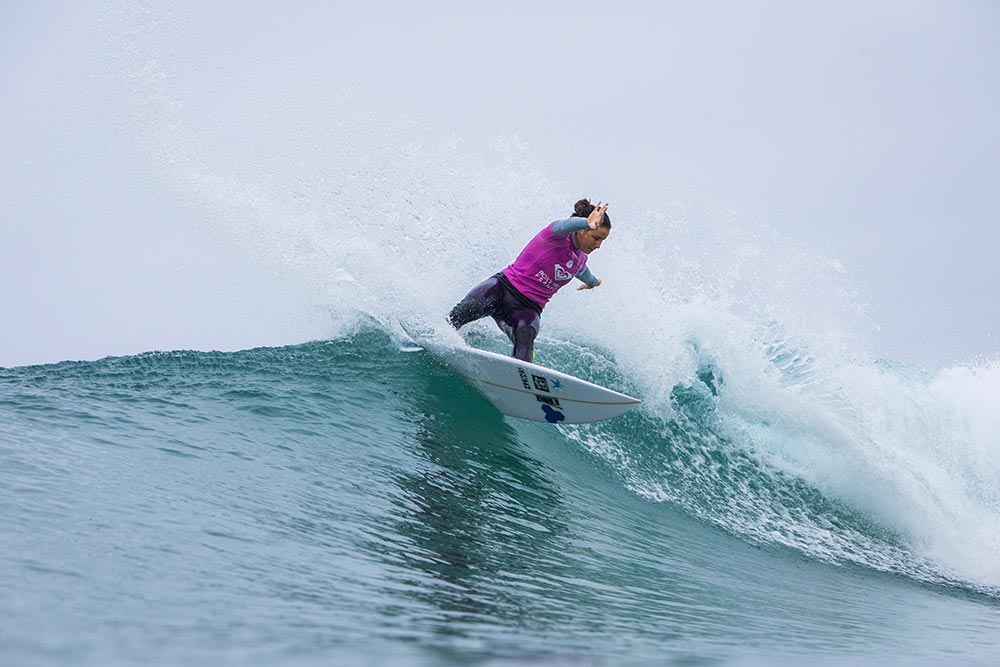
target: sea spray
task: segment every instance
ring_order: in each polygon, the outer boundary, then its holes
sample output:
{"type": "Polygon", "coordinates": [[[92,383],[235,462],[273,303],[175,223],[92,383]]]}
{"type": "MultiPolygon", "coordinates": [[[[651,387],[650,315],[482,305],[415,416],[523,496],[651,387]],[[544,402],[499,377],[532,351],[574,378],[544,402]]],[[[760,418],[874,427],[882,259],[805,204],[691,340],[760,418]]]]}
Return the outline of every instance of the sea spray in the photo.
{"type": "MultiPolygon", "coordinates": [[[[475,283],[504,266],[539,227],[563,215],[580,195],[611,200],[616,222],[608,243],[591,257],[591,269],[605,281],[598,290],[558,295],[543,317],[542,358],[560,363],[559,345],[583,346],[608,362],[564,363],[582,375],[610,364],[642,395],[649,424],[626,437],[588,435],[588,448],[605,453],[633,488],[757,540],[788,544],[816,557],[996,587],[996,477],[997,430],[988,406],[996,394],[996,366],[958,367],[927,377],[875,361],[865,342],[874,324],[844,264],[773,229],[750,211],[692,205],[670,193],[669,184],[640,201],[616,201],[614,192],[583,192],[534,157],[531,146],[513,136],[482,145],[470,144],[373,104],[360,87],[316,88],[305,78],[273,76],[265,89],[255,77],[208,77],[172,45],[187,27],[186,13],[136,6],[112,16],[97,56],[112,59],[103,72],[122,83],[121,122],[132,153],[163,201],[171,201],[232,254],[255,268],[259,298],[287,304],[288,338],[339,337],[373,320],[389,330],[400,316],[435,322],[475,283]],[[241,133],[243,126],[267,130],[241,133]]],[[[282,72],[278,65],[261,63],[262,72],[282,72]]],[[[213,317],[228,317],[224,304],[213,317]]]]}

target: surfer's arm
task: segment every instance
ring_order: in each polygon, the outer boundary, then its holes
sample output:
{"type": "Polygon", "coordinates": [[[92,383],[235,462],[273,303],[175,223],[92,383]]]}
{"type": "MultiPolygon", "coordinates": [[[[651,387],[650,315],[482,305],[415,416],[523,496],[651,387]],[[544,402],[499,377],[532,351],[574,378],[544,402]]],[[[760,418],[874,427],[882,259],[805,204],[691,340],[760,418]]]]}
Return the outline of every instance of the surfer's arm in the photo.
{"type": "Polygon", "coordinates": [[[552,230],[553,234],[560,237],[565,237],[574,232],[590,228],[586,218],[578,217],[572,217],[563,220],[559,220],[553,223],[552,230]]]}
{"type": "Polygon", "coordinates": [[[591,289],[600,285],[601,283],[600,279],[596,278],[589,268],[586,267],[574,276],[586,284],[584,284],[577,288],[578,290],[587,289],[591,289]]]}

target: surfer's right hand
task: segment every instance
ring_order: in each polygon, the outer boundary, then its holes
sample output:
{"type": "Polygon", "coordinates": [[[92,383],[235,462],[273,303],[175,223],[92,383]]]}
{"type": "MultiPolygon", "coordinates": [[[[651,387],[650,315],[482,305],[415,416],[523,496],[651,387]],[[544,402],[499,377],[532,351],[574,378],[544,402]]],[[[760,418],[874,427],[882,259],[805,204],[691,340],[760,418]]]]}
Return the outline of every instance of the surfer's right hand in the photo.
{"type": "Polygon", "coordinates": [[[599,201],[593,211],[589,215],[587,219],[587,223],[590,229],[594,230],[598,229],[603,221],[605,212],[608,208],[608,204],[603,204],[599,201]]]}

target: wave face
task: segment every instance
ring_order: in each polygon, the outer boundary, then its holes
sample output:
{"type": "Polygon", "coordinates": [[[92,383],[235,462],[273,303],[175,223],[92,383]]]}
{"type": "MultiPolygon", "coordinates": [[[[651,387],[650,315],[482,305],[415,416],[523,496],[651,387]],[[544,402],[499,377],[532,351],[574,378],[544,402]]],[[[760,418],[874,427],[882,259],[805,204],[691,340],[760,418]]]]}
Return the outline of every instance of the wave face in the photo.
{"type": "MultiPolygon", "coordinates": [[[[680,202],[656,174],[593,175],[604,165],[548,164],[540,155],[576,155],[569,146],[538,148],[485,127],[461,137],[401,115],[395,90],[370,91],[354,68],[367,45],[329,37],[344,13],[331,8],[324,21],[274,5],[246,8],[176,0],[166,3],[104,2],[17,11],[31,19],[10,43],[27,96],[15,107],[31,132],[15,132],[16,179],[8,219],[23,220],[8,258],[20,262],[9,328],[36,331],[41,357],[6,349],[16,363],[170,349],[202,349],[0,369],[0,663],[19,664],[214,663],[607,663],[820,657],[907,662],[935,659],[991,662],[1000,578],[1000,364],[989,360],[928,371],[869,352],[873,321],[847,268],[737,209],[680,202]],[[504,419],[474,391],[421,354],[400,351],[399,319],[435,323],[476,283],[505,266],[537,231],[586,195],[611,200],[615,230],[588,264],[604,282],[596,291],[560,293],[546,308],[536,361],[642,398],[642,409],[597,425],[554,428],[504,419]]],[[[492,324],[479,322],[462,331],[478,347],[508,351],[492,324]]]]}
{"type": "MultiPolygon", "coordinates": [[[[997,589],[989,540],[996,486],[978,456],[996,425],[987,411],[995,367],[919,378],[883,365],[857,369],[851,386],[883,389],[874,415],[772,345],[772,393],[784,392],[784,407],[758,387],[752,406],[736,387],[739,375],[716,360],[703,360],[689,382],[673,384],[663,405],[649,399],[641,411],[586,427],[554,427],[505,419],[474,391],[421,353],[405,353],[392,335],[374,324],[332,341],[231,353],[171,352],[0,370],[0,520],[3,653],[12,663],[123,663],[154,654],[164,661],[382,661],[395,664],[577,661],[726,659],[797,655],[902,660],[910,656],[985,659],[995,627],[997,589]],[[902,434],[888,425],[907,405],[913,428],[902,434]],[[863,444],[844,424],[879,424],[863,444]],[[933,448],[941,434],[951,434],[950,447],[933,448]]],[[[539,348],[545,362],[630,393],[643,388],[609,352],[547,338],[539,348]]],[[[500,337],[477,330],[476,344],[500,349],[500,337]]]]}

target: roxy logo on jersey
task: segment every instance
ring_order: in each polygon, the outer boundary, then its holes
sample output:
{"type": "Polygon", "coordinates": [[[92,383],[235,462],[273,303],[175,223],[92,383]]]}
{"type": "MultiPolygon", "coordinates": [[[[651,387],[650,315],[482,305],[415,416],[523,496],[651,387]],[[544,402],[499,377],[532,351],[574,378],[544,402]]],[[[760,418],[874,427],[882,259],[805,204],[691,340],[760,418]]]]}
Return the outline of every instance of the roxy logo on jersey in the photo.
{"type": "Polygon", "coordinates": [[[559,285],[548,276],[543,270],[539,270],[534,276],[544,287],[553,292],[557,291],[559,289],[559,285]]]}
{"type": "Polygon", "coordinates": [[[555,277],[557,281],[561,282],[565,282],[571,279],[573,275],[564,269],[560,264],[556,264],[554,268],[555,277]]]}

